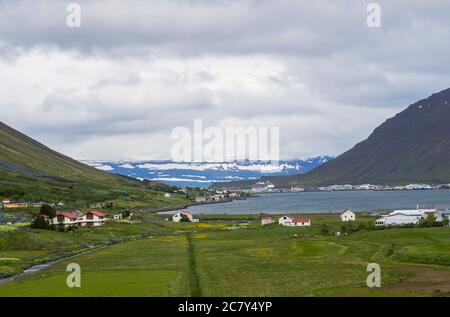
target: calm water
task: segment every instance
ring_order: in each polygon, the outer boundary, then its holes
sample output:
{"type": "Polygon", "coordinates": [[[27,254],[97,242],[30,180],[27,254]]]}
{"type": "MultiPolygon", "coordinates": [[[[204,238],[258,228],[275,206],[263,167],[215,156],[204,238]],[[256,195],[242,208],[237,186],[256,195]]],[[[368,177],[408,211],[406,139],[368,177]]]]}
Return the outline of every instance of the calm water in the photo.
{"type": "Polygon", "coordinates": [[[359,191],[284,193],[261,194],[257,197],[245,200],[237,200],[232,202],[216,204],[193,206],[188,209],[193,213],[217,213],[242,214],[249,213],[253,214],[258,213],[311,213],[338,212],[347,208],[359,212],[383,210],[406,209],[415,209],[418,203],[419,207],[450,208],[450,190],[420,190],[416,191],[359,191]]]}

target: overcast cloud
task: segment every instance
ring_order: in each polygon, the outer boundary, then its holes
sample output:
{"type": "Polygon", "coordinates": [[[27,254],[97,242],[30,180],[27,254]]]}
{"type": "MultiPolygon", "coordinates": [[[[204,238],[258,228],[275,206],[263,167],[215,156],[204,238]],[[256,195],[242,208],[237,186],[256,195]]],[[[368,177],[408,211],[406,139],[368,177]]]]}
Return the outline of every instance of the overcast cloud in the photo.
{"type": "Polygon", "coordinates": [[[321,155],[338,155],[368,136],[375,127],[413,102],[450,86],[450,21],[448,17],[450,2],[443,0],[376,1],[382,8],[382,28],[366,27],[366,5],[372,1],[349,0],[335,1],[265,0],[119,1],[73,1],[82,5],[81,28],[67,28],[66,23],[66,1],[0,1],[0,120],[54,148],[78,159],[170,159],[171,130],[178,126],[193,127],[193,119],[202,118],[205,126],[280,126],[280,156],[284,159],[321,155]]]}

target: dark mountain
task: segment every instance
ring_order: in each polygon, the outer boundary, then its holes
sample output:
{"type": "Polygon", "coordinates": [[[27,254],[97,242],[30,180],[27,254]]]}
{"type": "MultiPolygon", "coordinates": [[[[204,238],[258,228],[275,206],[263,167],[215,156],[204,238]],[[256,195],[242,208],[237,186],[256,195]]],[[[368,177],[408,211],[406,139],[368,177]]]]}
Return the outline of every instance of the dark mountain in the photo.
{"type": "MultiPolygon", "coordinates": [[[[436,183],[450,183],[450,88],[415,103],[385,122],[373,131],[369,137],[338,157],[325,163],[305,174],[301,175],[274,177],[263,177],[262,180],[268,180],[279,186],[288,186],[292,185],[311,186],[352,183],[351,184],[373,183],[378,184],[403,184],[415,182],[436,183]]],[[[233,186],[240,186],[236,182],[233,186]]]]}

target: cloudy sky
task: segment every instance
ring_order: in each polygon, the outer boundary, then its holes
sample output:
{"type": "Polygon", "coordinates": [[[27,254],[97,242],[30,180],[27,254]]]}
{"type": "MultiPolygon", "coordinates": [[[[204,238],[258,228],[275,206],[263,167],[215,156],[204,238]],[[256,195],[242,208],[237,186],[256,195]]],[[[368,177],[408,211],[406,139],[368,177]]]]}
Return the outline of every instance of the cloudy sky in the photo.
{"type": "Polygon", "coordinates": [[[348,0],[276,0],[227,0],[75,1],[81,6],[81,28],[70,28],[66,25],[68,1],[0,1],[0,120],[66,154],[79,159],[169,159],[172,129],[179,126],[193,127],[193,120],[201,117],[205,126],[227,127],[232,126],[278,126],[280,130],[280,154],[282,159],[299,158],[324,154],[333,155],[341,153],[368,136],[375,127],[413,102],[450,86],[450,41],[450,2],[445,0],[375,1],[381,5],[381,28],[367,28],[367,4],[374,1],[348,0]]]}

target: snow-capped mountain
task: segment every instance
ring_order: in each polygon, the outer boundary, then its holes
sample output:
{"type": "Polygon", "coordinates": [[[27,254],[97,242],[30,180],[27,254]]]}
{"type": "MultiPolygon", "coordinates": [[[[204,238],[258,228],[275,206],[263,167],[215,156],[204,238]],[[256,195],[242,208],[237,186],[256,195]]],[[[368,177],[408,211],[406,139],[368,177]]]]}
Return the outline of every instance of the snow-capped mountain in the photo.
{"type": "Polygon", "coordinates": [[[207,188],[213,182],[239,181],[240,180],[257,179],[262,176],[269,176],[291,175],[304,173],[333,158],[329,156],[320,156],[301,160],[291,160],[281,161],[277,163],[265,162],[251,162],[247,161],[243,162],[184,162],[162,161],[82,161],[85,163],[98,169],[112,173],[120,174],[139,179],[146,179],[160,182],[171,185],[207,188]]]}

